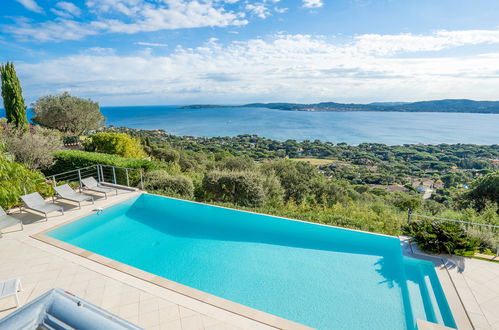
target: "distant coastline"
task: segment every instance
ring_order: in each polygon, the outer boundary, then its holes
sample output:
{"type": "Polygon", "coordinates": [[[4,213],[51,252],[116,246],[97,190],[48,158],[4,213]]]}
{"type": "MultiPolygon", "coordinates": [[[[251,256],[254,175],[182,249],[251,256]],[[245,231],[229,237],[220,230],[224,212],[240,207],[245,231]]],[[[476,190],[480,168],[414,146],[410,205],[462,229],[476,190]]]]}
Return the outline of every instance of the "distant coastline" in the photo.
{"type": "Polygon", "coordinates": [[[458,113],[472,113],[499,114],[499,101],[477,101],[465,99],[447,99],[443,100],[412,102],[378,102],[366,104],[351,104],[331,102],[325,102],[310,104],[288,103],[253,103],[235,106],[204,104],[191,105],[179,107],[179,109],[199,109],[222,108],[243,108],[248,107],[257,108],[265,108],[277,110],[292,111],[305,111],[338,112],[361,111],[396,112],[435,112],[458,113]]]}

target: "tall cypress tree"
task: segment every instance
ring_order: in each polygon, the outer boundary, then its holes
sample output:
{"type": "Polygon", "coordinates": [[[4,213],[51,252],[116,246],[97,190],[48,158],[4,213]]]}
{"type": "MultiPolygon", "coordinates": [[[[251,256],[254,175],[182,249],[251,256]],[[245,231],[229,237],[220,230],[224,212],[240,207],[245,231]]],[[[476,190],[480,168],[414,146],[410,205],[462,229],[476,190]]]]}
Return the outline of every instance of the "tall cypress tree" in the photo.
{"type": "Polygon", "coordinates": [[[26,108],[22,94],[22,89],[13,64],[12,62],[7,62],[6,64],[0,65],[0,70],[2,85],[2,95],[4,103],[4,107],[6,112],[7,121],[17,127],[23,127],[27,125],[26,108]]]}

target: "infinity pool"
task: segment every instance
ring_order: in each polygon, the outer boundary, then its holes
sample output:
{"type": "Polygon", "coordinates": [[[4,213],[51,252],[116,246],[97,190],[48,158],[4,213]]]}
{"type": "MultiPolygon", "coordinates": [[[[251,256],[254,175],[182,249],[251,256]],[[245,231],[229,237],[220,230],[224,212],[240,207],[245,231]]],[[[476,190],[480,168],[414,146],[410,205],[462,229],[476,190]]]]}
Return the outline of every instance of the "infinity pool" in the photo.
{"type": "Polygon", "coordinates": [[[456,326],[432,263],[402,256],[399,240],[396,238],[290,220],[146,194],[141,195],[46,233],[51,237],[171,280],[244,305],[319,329],[415,329],[415,319],[423,319],[452,327],[456,326]]]}

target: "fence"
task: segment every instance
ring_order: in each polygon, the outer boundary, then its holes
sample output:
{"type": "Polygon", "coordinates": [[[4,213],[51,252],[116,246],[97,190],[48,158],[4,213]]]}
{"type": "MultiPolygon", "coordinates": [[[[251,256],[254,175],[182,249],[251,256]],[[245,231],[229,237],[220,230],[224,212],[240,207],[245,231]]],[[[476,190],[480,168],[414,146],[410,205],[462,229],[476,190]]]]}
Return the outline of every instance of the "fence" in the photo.
{"type": "Polygon", "coordinates": [[[55,186],[64,183],[77,183],[81,188],[81,180],[88,177],[94,177],[99,182],[106,182],[129,187],[138,187],[143,189],[143,173],[141,169],[137,169],[106,165],[94,165],[87,167],[78,169],[52,175],[44,178],[45,182],[49,183],[55,186]]]}
{"type": "Polygon", "coordinates": [[[466,231],[468,231],[472,228],[477,228],[481,231],[489,232],[496,236],[496,241],[497,246],[496,251],[496,255],[499,255],[499,226],[495,225],[479,223],[465,221],[454,219],[443,218],[431,216],[427,216],[409,213],[408,218],[408,224],[415,218],[429,219],[439,221],[449,222],[456,223],[460,224],[464,226],[466,231]]]}

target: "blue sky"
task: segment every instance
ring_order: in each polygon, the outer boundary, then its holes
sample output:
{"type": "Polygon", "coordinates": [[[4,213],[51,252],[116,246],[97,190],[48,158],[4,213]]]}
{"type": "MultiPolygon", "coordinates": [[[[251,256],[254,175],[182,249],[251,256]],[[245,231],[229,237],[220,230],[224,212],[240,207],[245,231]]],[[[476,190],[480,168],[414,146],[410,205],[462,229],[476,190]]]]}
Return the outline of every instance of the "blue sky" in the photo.
{"type": "Polygon", "coordinates": [[[481,0],[167,0],[2,0],[0,15],[0,61],[14,61],[22,82],[26,99],[31,102],[44,95],[67,91],[78,96],[91,98],[105,105],[220,103],[225,104],[280,101],[299,102],[337,101],[342,102],[406,101],[448,98],[499,99],[499,1],[481,0]]]}

